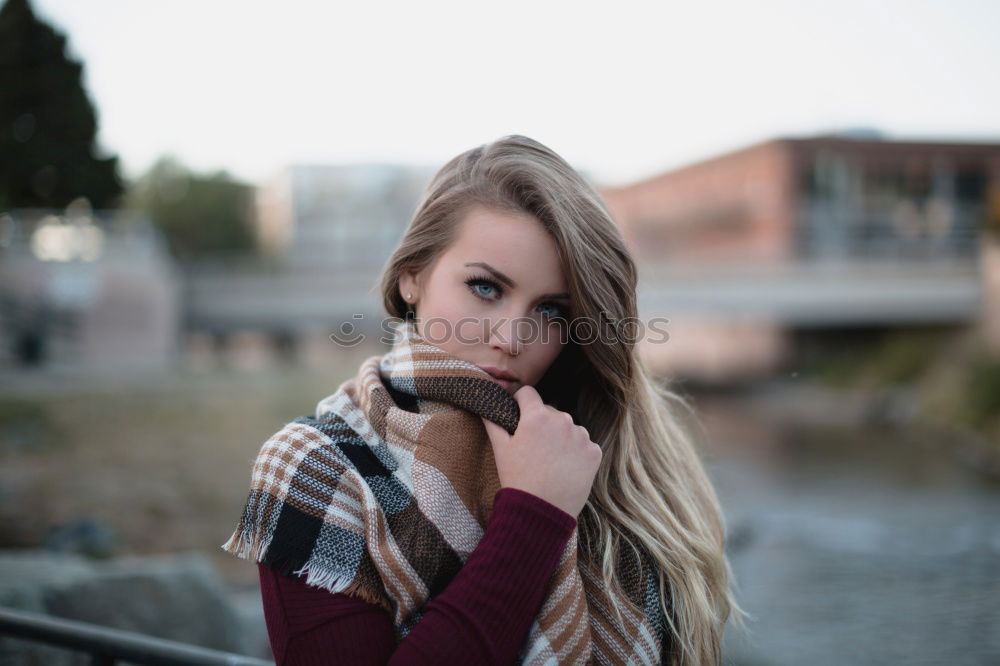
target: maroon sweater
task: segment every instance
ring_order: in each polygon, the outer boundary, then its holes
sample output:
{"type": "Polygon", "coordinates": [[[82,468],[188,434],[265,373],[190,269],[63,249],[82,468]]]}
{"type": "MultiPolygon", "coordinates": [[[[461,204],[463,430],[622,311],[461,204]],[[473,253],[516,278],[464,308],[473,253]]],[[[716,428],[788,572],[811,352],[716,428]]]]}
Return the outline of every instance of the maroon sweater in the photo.
{"type": "Polygon", "coordinates": [[[264,612],[271,646],[277,666],[400,664],[514,664],[527,638],[529,628],[540,609],[564,549],[576,524],[575,517],[527,491],[504,487],[495,494],[493,511],[483,537],[448,587],[424,606],[425,615],[397,645],[389,613],[380,607],[357,598],[306,584],[303,575],[283,575],[263,564],[258,564],[264,612]]]}

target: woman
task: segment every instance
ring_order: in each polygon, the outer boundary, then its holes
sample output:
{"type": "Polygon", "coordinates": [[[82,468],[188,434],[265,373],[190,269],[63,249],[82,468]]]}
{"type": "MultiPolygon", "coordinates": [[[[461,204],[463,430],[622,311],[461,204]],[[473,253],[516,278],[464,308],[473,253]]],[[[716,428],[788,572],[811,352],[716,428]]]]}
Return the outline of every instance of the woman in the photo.
{"type": "Polygon", "coordinates": [[[254,485],[239,526],[225,550],[258,561],[271,645],[278,663],[623,663],[718,664],[725,621],[743,614],[730,593],[724,529],[718,500],[675,409],[689,409],[685,401],[654,381],[639,359],[637,348],[636,268],[617,228],[596,192],[560,157],[535,140],[515,135],[467,151],[447,163],[435,176],[380,281],[387,313],[402,320],[389,354],[367,360],[358,374],[317,406],[316,417],[301,417],[266,442],[255,463],[254,485]]]}

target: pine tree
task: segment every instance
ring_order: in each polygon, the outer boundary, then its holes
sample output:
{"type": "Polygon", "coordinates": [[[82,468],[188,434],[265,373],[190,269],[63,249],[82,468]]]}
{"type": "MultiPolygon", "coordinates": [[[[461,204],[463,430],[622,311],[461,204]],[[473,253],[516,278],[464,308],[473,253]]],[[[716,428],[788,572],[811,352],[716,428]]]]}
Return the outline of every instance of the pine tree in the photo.
{"type": "Polygon", "coordinates": [[[87,197],[94,208],[115,207],[123,189],[116,156],[102,157],[96,155],[97,116],[82,83],[83,65],[66,54],[66,37],[36,16],[28,0],[8,0],[0,10],[0,210],[23,207],[62,208],[79,196],[87,197]]]}

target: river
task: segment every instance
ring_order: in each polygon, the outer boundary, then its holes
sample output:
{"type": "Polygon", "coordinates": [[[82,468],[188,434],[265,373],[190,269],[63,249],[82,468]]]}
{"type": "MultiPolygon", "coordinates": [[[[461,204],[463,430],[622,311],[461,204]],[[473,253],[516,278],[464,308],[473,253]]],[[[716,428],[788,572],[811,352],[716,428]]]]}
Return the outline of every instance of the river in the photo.
{"type": "Polygon", "coordinates": [[[783,419],[742,399],[699,398],[698,411],[711,437],[704,459],[723,506],[729,535],[728,551],[740,604],[752,615],[749,636],[730,625],[724,639],[724,662],[735,666],[855,664],[1000,664],[1000,488],[948,456],[948,442],[935,442],[919,429],[823,425],[783,419]]]}

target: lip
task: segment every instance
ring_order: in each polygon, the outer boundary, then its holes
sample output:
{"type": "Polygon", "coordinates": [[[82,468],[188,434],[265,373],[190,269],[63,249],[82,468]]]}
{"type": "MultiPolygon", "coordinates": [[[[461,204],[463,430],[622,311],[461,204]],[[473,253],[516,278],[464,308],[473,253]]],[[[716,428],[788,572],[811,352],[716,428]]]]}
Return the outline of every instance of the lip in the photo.
{"type": "Polygon", "coordinates": [[[512,373],[506,370],[501,369],[494,366],[480,365],[478,367],[497,379],[513,382],[518,381],[518,378],[512,373]]]}

